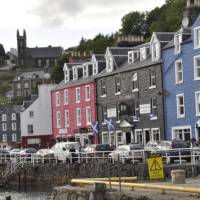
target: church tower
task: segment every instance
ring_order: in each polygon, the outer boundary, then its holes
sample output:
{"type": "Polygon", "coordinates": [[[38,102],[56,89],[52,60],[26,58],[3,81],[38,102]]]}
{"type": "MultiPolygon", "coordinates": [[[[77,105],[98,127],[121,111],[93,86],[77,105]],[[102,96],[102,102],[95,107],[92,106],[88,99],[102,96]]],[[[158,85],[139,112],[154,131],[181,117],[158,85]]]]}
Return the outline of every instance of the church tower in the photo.
{"type": "Polygon", "coordinates": [[[27,46],[26,41],[26,32],[27,31],[23,30],[23,34],[24,35],[20,36],[19,30],[17,30],[17,43],[18,59],[18,66],[24,67],[26,64],[26,50],[27,46]]]}
{"type": "Polygon", "coordinates": [[[189,27],[193,24],[200,12],[200,0],[187,0],[187,3],[186,8],[184,12],[184,16],[182,24],[185,27],[189,27]]]}

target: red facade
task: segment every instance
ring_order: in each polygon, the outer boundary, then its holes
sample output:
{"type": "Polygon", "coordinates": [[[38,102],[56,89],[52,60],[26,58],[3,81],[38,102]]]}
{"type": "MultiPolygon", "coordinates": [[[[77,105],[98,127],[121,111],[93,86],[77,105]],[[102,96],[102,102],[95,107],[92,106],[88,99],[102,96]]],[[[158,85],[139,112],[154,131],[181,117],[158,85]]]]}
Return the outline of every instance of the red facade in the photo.
{"type": "Polygon", "coordinates": [[[61,87],[61,89],[56,89],[51,92],[52,106],[52,125],[53,137],[58,140],[64,140],[79,141],[83,145],[95,143],[98,143],[98,135],[93,133],[92,125],[90,124],[96,121],[96,115],[95,104],[96,100],[95,91],[95,85],[94,81],[87,83],[83,83],[78,85],[74,85],[69,87],[67,85],[65,88],[61,87]],[[80,92],[80,102],[77,102],[77,90],[81,91],[80,92]],[[78,121],[77,118],[78,118],[77,113],[79,110],[80,117],[78,121]],[[66,102],[66,93],[67,93],[68,100],[66,104],[66,102]],[[88,118],[91,123],[86,123],[88,118]],[[66,117],[66,112],[68,112],[68,117],[66,117]],[[91,110],[88,115],[88,109],[91,110]],[[77,121],[81,122],[79,125],[77,121]],[[86,91],[86,86],[88,90],[86,91]],[[89,96],[88,94],[89,89],[89,96]]]}

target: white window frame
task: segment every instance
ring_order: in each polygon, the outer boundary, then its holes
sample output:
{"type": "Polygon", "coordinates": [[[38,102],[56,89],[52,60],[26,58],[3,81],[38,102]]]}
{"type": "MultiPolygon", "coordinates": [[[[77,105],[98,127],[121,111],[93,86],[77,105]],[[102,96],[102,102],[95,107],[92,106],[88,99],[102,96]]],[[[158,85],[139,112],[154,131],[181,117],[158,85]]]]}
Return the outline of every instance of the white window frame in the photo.
{"type": "Polygon", "coordinates": [[[194,28],[194,49],[197,49],[200,48],[200,26],[194,28]],[[199,39],[197,38],[197,35],[199,36],[199,39]],[[199,32],[199,34],[197,34],[199,32]],[[199,31],[197,32],[197,31],[199,31]]]}
{"type": "Polygon", "coordinates": [[[7,131],[7,123],[2,123],[2,129],[3,131],[7,131]]]}
{"type": "Polygon", "coordinates": [[[15,122],[11,124],[12,128],[12,131],[15,131],[17,129],[17,125],[16,122],[15,122]]]}
{"type": "Polygon", "coordinates": [[[107,92],[106,89],[106,80],[104,79],[102,79],[100,83],[101,83],[101,97],[103,97],[101,98],[106,97],[107,94],[106,93],[107,92]],[[104,94],[103,92],[104,90],[105,92],[104,94]],[[104,82],[104,86],[103,84],[104,82]]]}
{"type": "Polygon", "coordinates": [[[29,117],[33,117],[34,115],[34,111],[32,110],[30,111],[29,112],[29,117]]]}
{"type": "Polygon", "coordinates": [[[153,42],[151,46],[152,54],[152,61],[158,61],[160,58],[160,43],[158,42],[153,42]]]}
{"type": "Polygon", "coordinates": [[[16,113],[12,113],[11,119],[13,120],[11,121],[15,121],[16,119],[16,113]]]}
{"type": "Polygon", "coordinates": [[[2,120],[3,122],[7,121],[7,115],[6,114],[2,114],[2,120]]]}
{"type": "Polygon", "coordinates": [[[85,88],[85,101],[90,101],[90,96],[91,94],[90,89],[90,85],[86,85],[85,88]]]}
{"type": "Polygon", "coordinates": [[[111,55],[110,54],[107,58],[106,56],[106,66],[107,72],[112,72],[113,68],[113,59],[111,55]]]}
{"type": "Polygon", "coordinates": [[[183,63],[181,59],[176,61],[175,62],[175,84],[182,84],[184,79],[183,74],[183,63]],[[182,75],[182,80],[179,80],[178,77],[179,77],[178,74],[181,73],[182,75]],[[181,70],[178,71],[178,67],[180,63],[182,68],[181,69],[181,70]]]}
{"type": "Polygon", "coordinates": [[[185,118],[185,111],[186,113],[185,108],[185,104],[184,93],[180,93],[182,94],[178,94],[176,95],[176,99],[177,113],[177,118],[185,118]],[[182,97],[183,97],[183,105],[179,105],[179,98],[182,97]],[[180,107],[183,106],[184,110],[184,114],[181,114],[180,111],[180,107]]]}
{"type": "Polygon", "coordinates": [[[135,92],[139,91],[139,87],[138,74],[136,71],[134,74],[133,72],[132,81],[132,92],[135,92]],[[137,83],[137,87],[135,87],[136,84],[134,83],[137,83]],[[133,88],[133,86],[134,86],[134,87],[133,88]]]}
{"type": "Polygon", "coordinates": [[[56,93],[56,107],[60,106],[60,92],[58,90],[56,93]]]}
{"type": "Polygon", "coordinates": [[[158,143],[161,139],[160,130],[160,128],[152,128],[151,131],[151,141],[158,141],[158,143]],[[158,134],[159,138],[159,140],[155,140],[155,135],[158,134]],[[158,133],[153,132],[155,131],[158,131],[158,133]]]}
{"type": "Polygon", "coordinates": [[[76,118],[77,126],[81,126],[81,108],[77,108],[76,111],[76,118]]]}
{"type": "Polygon", "coordinates": [[[107,132],[102,132],[102,144],[109,144],[110,143],[109,138],[109,133],[107,132]],[[107,141],[105,139],[106,137],[107,141]]]}
{"type": "Polygon", "coordinates": [[[73,67],[73,80],[77,80],[78,78],[78,68],[77,67],[73,67]]]}
{"type": "Polygon", "coordinates": [[[98,73],[98,62],[94,62],[93,64],[92,62],[93,70],[93,75],[97,75],[98,73]]]}
{"type": "Polygon", "coordinates": [[[65,82],[69,82],[69,70],[65,70],[64,73],[65,82]]]}
{"type": "Polygon", "coordinates": [[[130,64],[134,63],[134,52],[133,51],[129,51],[128,54],[128,64],[130,64]]]}
{"type": "Polygon", "coordinates": [[[69,110],[65,110],[65,126],[66,128],[69,127],[69,110]]]}
{"type": "Polygon", "coordinates": [[[69,101],[69,93],[68,89],[64,89],[64,105],[68,105],[69,101]]]}
{"type": "Polygon", "coordinates": [[[156,86],[157,83],[156,80],[157,82],[156,77],[157,72],[156,74],[156,69],[153,68],[149,70],[150,76],[150,84],[149,89],[153,89],[157,87],[156,86]],[[151,83],[153,83],[153,81],[151,80],[155,79],[155,85],[151,83]],[[155,71],[155,75],[152,75],[152,71],[155,71]]]}
{"type": "Polygon", "coordinates": [[[87,106],[86,109],[86,125],[91,125],[92,120],[91,117],[91,107],[87,106]]]}
{"type": "Polygon", "coordinates": [[[200,116],[200,91],[196,91],[195,94],[195,98],[196,112],[196,116],[200,116]],[[199,99],[198,97],[199,95],[199,99]]]}
{"type": "Polygon", "coordinates": [[[142,47],[141,49],[140,47],[140,60],[146,60],[147,56],[147,52],[146,47],[142,47]]]}
{"type": "Polygon", "coordinates": [[[137,136],[140,135],[142,136],[142,139],[141,144],[144,144],[144,131],[141,129],[135,129],[135,142],[138,143],[139,143],[138,138],[137,136]]]}
{"type": "Polygon", "coordinates": [[[123,132],[121,131],[116,131],[116,137],[117,145],[120,145],[124,143],[123,132]],[[120,136],[119,135],[120,133],[120,136]],[[120,138],[120,141],[119,139],[120,138]]]}
{"type": "Polygon", "coordinates": [[[179,54],[181,51],[182,36],[182,34],[176,34],[174,37],[174,48],[175,54],[179,54]],[[178,41],[177,39],[178,37],[178,41]]]}
{"type": "Polygon", "coordinates": [[[80,94],[81,90],[80,92],[80,87],[76,87],[76,103],[80,103],[81,96],[80,94]]]}
{"type": "Polygon", "coordinates": [[[18,134],[14,133],[12,135],[12,142],[16,142],[17,140],[17,135],[18,134]]]}
{"type": "Polygon", "coordinates": [[[198,78],[197,74],[197,70],[200,70],[200,66],[197,67],[197,59],[199,59],[200,61],[200,55],[196,56],[194,56],[194,80],[200,80],[200,75],[198,78]]]}
{"type": "Polygon", "coordinates": [[[122,90],[121,79],[121,77],[117,77],[116,75],[115,80],[115,95],[120,95],[122,90]],[[118,92],[118,87],[120,89],[118,92]]]}
{"type": "MultiPolygon", "coordinates": [[[[180,130],[189,129],[190,131],[190,138],[192,138],[192,129],[190,125],[186,126],[180,126],[172,127],[172,140],[176,139],[175,136],[175,130],[180,130]]],[[[183,141],[185,140],[185,136],[183,133],[182,138],[184,139],[180,141],[183,141]]]]}
{"type": "Polygon", "coordinates": [[[56,114],[56,126],[57,128],[61,128],[61,115],[60,111],[57,111],[56,114]]]}
{"type": "Polygon", "coordinates": [[[88,77],[88,73],[89,75],[88,70],[88,65],[84,64],[86,65],[83,65],[83,76],[84,78],[88,77]]]}
{"type": "Polygon", "coordinates": [[[34,134],[34,129],[33,124],[28,124],[27,127],[27,133],[30,134],[34,134]],[[28,128],[31,127],[32,127],[32,129],[28,128]],[[32,130],[31,131],[31,132],[28,131],[32,130]]]}
{"type": "Polygon", "coordinates": [[[2,136],[2,140],[3,142],[7,142],[7,134],[3,134],[2,136]]]}

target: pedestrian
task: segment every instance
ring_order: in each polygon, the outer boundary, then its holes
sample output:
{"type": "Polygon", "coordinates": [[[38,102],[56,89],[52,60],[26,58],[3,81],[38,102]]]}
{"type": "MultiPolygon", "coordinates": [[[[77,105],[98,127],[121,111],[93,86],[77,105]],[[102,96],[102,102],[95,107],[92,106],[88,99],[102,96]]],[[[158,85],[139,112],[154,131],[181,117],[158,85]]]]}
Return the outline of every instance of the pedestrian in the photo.
{"type": "Polygon", "coordinates": [[[195,146],[196,146],[196,138],[194,137],[191,138],[191,143],[192,147],[195,146]]]}

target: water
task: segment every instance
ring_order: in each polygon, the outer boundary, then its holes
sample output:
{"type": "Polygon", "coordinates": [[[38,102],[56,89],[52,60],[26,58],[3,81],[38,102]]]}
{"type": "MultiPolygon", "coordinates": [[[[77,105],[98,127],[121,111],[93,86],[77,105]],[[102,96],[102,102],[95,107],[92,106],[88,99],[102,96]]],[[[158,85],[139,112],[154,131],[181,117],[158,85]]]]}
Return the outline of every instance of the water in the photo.
{"type": "Polygon", "coordinates": [[[30,192],[23,193],[25,192],[18,193],[20,192],[15,192],[11,191],[13,192],[0,192],[0,200],[4,200],[7,198],[5,197],[11,196],[11,200],[50,200],[51,198],[51,194],[46,192],[45,193],[39,192],[32,192],[28,193],[30,192]]]}

